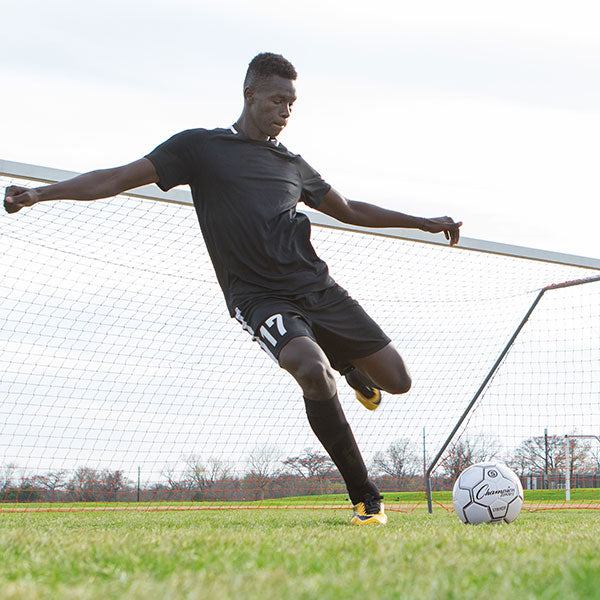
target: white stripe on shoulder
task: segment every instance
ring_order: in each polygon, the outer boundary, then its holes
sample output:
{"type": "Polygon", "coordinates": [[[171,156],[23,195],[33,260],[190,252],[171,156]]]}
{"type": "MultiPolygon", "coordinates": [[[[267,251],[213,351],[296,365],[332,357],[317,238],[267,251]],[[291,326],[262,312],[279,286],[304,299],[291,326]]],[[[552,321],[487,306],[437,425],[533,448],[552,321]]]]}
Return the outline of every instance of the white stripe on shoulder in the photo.
{"type": "Polygon", "coordinates": [[[232,125],[231,124],[230,129],[236,136],[238,133],[234,126],[232,125]]]}

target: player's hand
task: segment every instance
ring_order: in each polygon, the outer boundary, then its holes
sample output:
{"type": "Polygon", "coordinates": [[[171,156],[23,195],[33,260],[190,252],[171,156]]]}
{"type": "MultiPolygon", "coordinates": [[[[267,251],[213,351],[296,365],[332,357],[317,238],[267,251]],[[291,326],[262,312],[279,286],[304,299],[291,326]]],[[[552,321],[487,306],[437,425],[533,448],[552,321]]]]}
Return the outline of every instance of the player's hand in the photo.
{"type": "Polygon", "coordinates": [[[432,233],[439,233],[444,232],[446,239],[450,241],[450,245],[452,246],[458,243],[460,235],[459,229],[462,225],[462,222],[455,222],[451,217],[443,216],[444,217],[428,218],[423,219],[423,224],[421,228],[424,231],[432,233]]]}
{"type": "Polygon", "coordinates": [[[17,213],[22,207],[31,206],[39,201],[39,196],[35,189],[31,189],[19,186],[8,186],[6,189],[4,201],[4,207],[7,213],[17,213]]]}

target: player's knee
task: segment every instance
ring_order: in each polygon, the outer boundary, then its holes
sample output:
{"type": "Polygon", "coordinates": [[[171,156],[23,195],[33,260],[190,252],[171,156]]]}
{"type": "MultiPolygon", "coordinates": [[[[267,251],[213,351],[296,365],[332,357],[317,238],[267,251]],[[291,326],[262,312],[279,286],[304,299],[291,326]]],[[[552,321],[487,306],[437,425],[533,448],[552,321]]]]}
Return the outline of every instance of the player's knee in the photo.
{"type": "Polygon", "coordinates": [[[329,399],[335,394],[336,388],[336,381],[332,369],[324,361],[316,359],[305,359],[297,366],[293,375],[302,388],[305,396],[312,399],[329,399]]]}

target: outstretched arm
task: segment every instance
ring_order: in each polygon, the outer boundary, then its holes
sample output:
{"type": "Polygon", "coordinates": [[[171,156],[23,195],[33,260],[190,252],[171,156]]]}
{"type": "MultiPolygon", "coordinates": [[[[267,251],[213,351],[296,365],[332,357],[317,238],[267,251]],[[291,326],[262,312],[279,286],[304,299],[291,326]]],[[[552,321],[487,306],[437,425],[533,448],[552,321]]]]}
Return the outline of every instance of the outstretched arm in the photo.
{"type": "Polygon", "coordinates": [[[7,187],[4,200],[4,208],[9,213],[15,213],[24,207],[31,206],[39,202],[51,200],[83,200],[88,201],[115,196],[125,191],[144,185],[158,182],[158,176],[154,166],[150,160],[145,157],[130,164],[114,168],[98,170],[83,174],[66,181],[35,188],[27,188],[19,186],[11,186],[7,187]]]}
{"type": "Polygon", "coordinates": [[[390,227],[419,229],[431,233],[444,233],[452,246],[459,242],[459,232],[462,222],[456,222],[448,216],[432,218],[417,217],[386,209],[370,204],[362,202],[347,200],[336,191],[332,187],[319,206],[318,210],[342,222],[355,225],[378,228],[386,228],[390,227]]]}

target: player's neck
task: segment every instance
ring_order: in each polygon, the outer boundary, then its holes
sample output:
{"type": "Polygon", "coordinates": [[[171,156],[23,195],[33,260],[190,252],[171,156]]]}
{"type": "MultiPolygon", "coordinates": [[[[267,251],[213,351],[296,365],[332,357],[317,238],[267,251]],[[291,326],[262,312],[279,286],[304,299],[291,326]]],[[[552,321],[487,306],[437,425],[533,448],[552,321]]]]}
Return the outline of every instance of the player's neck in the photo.
{"type": "Polygon", "coordinates": [[[272,138],[260,131],[254,124],[246,115],[244,111],[239,118],[235,123],[236,128],[246,135],[249,139],[260,141],[268,141],[272,138]]]}

